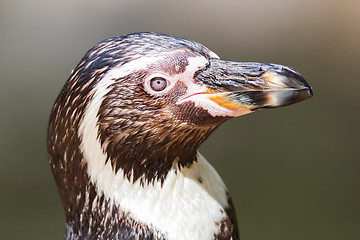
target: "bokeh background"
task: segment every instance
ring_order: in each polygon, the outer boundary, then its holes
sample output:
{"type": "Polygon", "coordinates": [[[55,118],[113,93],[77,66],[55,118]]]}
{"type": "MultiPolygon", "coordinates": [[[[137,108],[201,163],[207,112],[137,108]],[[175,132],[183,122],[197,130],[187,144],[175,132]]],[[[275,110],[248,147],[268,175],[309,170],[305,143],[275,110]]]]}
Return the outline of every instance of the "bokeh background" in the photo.
{"type": "Polygon", "coordinates": [[[0,74],[0,225],[1,239],[62,239],[64,230],[64,215],[55,184],[48,166],[46,150],[46,132],[49,112],[56,97],[71,71],[89,48],[99,41],[112,36],[141,31],[161,32],[191,39],[202,43],[226,60],[272,62],[291,66],[302,73],[314,89],[314,97],[304,102],[284,108],[260,111],[228,122],[218,129],[200,149],[202,153],[217,169],[229,188],[236,207],[242,240],[340,240],[360,240],[360,106],[359,101],[360,79],[360,1],[302,0],[280,0],[266,1],[248,0],[196,1],[184,0],[178,1],[156,0],[110,1],[80,0],[76,1],[14,0],[1,0],[0,5],[0,74]]]}

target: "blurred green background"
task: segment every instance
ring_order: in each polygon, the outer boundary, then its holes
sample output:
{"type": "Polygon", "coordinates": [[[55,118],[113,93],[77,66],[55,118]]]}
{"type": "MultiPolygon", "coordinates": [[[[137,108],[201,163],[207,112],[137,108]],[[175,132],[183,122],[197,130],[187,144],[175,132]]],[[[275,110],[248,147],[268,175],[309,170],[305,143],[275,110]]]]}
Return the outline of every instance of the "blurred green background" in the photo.
{"type": "Polygon", "coordinates": [[[55,98],[72,70],[89,48],[99,41],[112,36],[141,31],[161,32],[191,39],[202,43],[226,60],[270,62],[291,66],[303,74],[314,90],[314,98],[286,108],[261,111],[229,121],[219,128],[201,148],[201,152],[217,169],[230,190],[236,207],[242,240],[356,240],[360,239],[360,106],[359,102],[360,76],[360,1],[298,0],[275,0],[271,1],[235,0],[211,1],[207,0],[155,1],[138,0],[128,1],[88,1],[2,0],[0,4],[0,67],[1,73],[0,100],[0,185],[1,189],[0,206],[0,225],[1,239],[62,239],[64,230],[64,215],[56,187],[47,162],[46,145],[46,131],[49,113],[55,98]]]}

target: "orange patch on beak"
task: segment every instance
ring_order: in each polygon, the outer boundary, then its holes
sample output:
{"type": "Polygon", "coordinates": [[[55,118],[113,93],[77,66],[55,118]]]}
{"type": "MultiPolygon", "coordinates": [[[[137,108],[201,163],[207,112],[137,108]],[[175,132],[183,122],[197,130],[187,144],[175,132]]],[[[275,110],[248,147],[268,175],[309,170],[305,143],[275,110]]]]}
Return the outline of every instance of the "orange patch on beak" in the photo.
{"type": "Polygon", "coordinates": [[[234,101],[229,100],[225,98],[221,95],[217,95],[209,97],[209,99],[215,102],[219,105],[226,108],[231,109],[245,109],[250,110],[252,109],[246,106],[236,104],[234,101]]]}
{"type": "Polygon", "coordinates": [[[242,109],[251,110],[251,108],[247,106],[237,104],[236,102],[226,98],[226,93],[218,92],[211,89],[207,89],[206,94],[211,94],[209,97],[209,99],[213,101],[219,105],[228,109],[242,109]]]}

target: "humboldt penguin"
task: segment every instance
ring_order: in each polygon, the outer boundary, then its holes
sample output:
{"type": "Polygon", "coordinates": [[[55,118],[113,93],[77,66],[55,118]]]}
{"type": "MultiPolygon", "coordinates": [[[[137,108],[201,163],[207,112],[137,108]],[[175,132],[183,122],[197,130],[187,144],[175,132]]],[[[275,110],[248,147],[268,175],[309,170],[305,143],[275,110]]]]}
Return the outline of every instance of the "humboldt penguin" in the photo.
{"type": "Polygon", "coordinates": [[[280,107],[304,100],[312,96],[311,87],[297,71],[282,65],[266,63],[224,61],[203,45],[193,41],[163,34],[143,32],[110,38],[98,43],[86,53],[65,84],[56,100],[51,113],[47,141],[49,161],[62,201],[66,217],[65,239],[204,239],[240,239],[235,211],[226,186],[217,172],[197,150],[213,131],[228,119],[250,113],[259,109],[280,107]]]}

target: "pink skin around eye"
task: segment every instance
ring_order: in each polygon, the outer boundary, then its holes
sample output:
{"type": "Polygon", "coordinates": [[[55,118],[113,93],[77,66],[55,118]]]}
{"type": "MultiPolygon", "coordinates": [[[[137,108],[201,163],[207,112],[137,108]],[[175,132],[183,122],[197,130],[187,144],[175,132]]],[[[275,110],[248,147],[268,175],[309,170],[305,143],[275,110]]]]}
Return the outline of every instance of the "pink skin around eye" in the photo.
{"type": "Polygon", "coordinates": [[[229,108],[222,106],[210,99],[212,97],[216,95],[216,93],[212,94],[209,93],[207,87],[203,84],[201,85],[195,82],[193,78],[195,71],[204,67],[208,60],[204,61],[204,58],[188,58],[189,64],[185,72],[181,76],[182,81],[187,87],[187,91],[185,95],[178,100],[177,104],[181,104],[188,101],[194,102],[196,107],[200,107],[208,111],[208,113],[214,117],[218,116],[225,117],[235,117],[247,114],[252,112],[252,110],[245,108],[229,108]]]}

